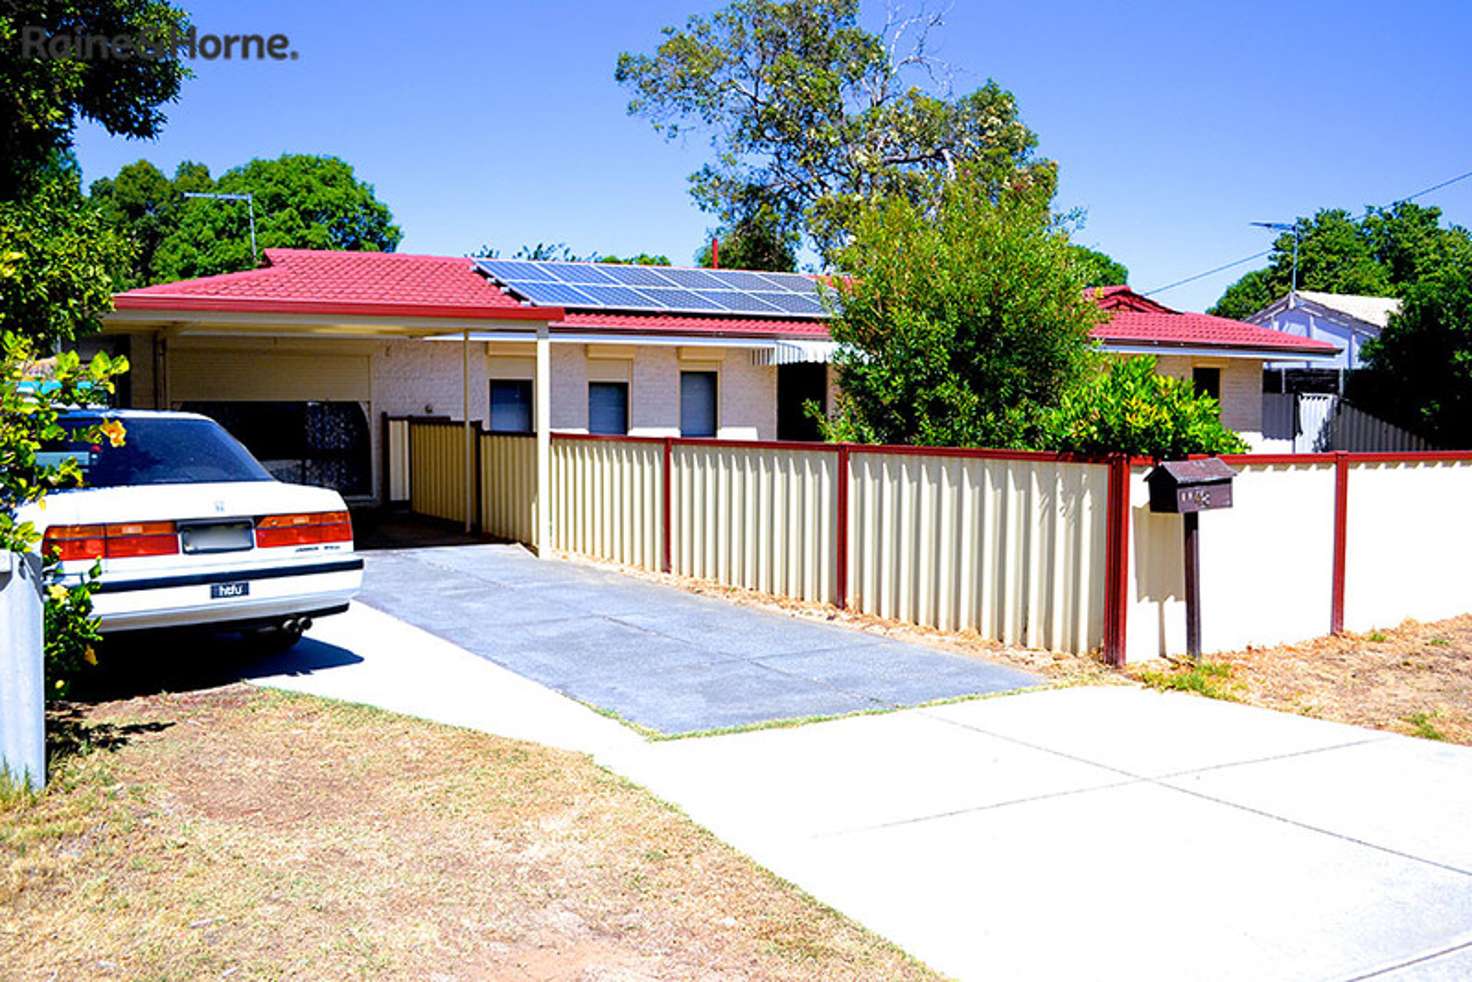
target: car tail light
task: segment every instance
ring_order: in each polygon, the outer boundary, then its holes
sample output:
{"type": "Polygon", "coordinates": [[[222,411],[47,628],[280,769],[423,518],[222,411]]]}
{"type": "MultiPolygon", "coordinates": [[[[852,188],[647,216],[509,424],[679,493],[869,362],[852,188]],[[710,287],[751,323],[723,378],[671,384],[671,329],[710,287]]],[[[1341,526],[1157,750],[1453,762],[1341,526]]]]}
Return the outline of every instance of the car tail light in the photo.
{"type": "Polygon", "coordinates": [[[173,521],[51,526],[47,529],[43,541],[43,555],[57,554],[62,561],[171,555],[179,553],[177,529],[173,521]]]}
{"type": "Polygon", "coordinates": [[[171,521],[157,522],[118,523],[106,525],[106,558],[126,558],[146,556],[173,555],[179,553],[179,540],[175,523],[171,521]]]}
{"type": "Polygon", "coordinates": [[[49,527],[44,534],[42,550],[45,557],[56,555],[61,561],[71,561],[103,558],[106,548],[105,525],[62,525],[49,527]]]}
{"type": "Polygon", "coordinates": [[[275,515],[263,517],[256,522],[256,546],[266,548],[351,541],[353,537],[350,516],[347,511],[275,515]]]}

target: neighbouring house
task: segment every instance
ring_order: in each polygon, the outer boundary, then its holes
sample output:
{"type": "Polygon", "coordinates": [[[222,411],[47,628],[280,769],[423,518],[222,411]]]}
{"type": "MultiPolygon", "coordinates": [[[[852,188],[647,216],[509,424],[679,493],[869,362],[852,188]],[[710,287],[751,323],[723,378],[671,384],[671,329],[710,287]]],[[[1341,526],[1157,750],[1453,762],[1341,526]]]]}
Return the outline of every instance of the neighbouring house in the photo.
{"type": "Polygon", "coordinates": [[[1248,317],[1246,321],[1293,337],[1327,341],[1341,350],[1331,362],[1306,363],[1300,360],[1276,360],[1270,367],[1277,369],[1316,368],[1320,369],[1353,370],[1363,367],[1362,348],[1365,341],[1378,336],[1387,325],[1391,316],[1399,310],[1400,301],[1395,298],[1307,291],[1293,291],[1248,317]]]}
{"type": "MultiPolygon", "coordinates": [[[[811,277],[783,274],[268,248],[262,268],[120,292],[98,343],[130,357],[133,367],[121,401],[134,407],[192,409],[218,418],[282,479],[331,486],[356,503],[385,499],[383,418],[405,415],[477,420],[495,432],[532,432],[544,412],[551,431],[750,440],[813,440],[818,434],[805,404],[831,405],[835,390],[832,343],[811,277]]],[[[1338,355],[1334,344],[1206,315],[1177,312],[1121,286],[1095,290],[1096,300],[1112,317],[1094,333],[1105,352],[1156,355],[1161,371],[1188,379],[1221,399],[1224,422],[1255,442],[1262,434],[1262,363],[1275,357],[1327,362],[1338,355]]]]}

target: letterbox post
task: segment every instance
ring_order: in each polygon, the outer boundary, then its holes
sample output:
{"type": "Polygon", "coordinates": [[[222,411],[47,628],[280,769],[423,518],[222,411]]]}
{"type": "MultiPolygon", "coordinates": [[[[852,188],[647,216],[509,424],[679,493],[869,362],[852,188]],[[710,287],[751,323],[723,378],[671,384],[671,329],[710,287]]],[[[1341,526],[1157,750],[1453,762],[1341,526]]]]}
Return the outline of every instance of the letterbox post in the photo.
{"type": "Polygon", "coordinates": [[[1188,512],[1183,515],[1184,535],[1184,576],[1186,612],[1186,638],[1188,655],[1194,660],[1199,659],[1201,652],[1200,638],[1201,624],[1199,582],[1199,512],[1188,512]]]}
{"type": "Polygon", "coordinates": [[[1180,514],[1183,520],[1183,545],[1187,651],[1192,659],[1199,659],[1201,652],[1201,616],[1199,538],[1199,511],[1231,507],[1233,470],[1217,457],[1191,460],[1162,462],[1147,475],[1152,512],[1180,514]]]}

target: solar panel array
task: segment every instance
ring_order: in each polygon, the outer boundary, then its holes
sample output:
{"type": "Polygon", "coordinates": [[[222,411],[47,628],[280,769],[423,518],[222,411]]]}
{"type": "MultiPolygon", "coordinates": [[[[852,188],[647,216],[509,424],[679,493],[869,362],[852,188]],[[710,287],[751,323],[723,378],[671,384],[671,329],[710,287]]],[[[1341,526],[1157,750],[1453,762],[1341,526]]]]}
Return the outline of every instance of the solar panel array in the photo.
{"type": "Polygon", "coordinates": [[[819,298],[815,281],[801,274],[548,261],[487,259],[476,261],[480,270],[519,297],[536,304],[588,309],[714,315],[750,315],[774,317],[825,317],[829,312],[819,298]]]}

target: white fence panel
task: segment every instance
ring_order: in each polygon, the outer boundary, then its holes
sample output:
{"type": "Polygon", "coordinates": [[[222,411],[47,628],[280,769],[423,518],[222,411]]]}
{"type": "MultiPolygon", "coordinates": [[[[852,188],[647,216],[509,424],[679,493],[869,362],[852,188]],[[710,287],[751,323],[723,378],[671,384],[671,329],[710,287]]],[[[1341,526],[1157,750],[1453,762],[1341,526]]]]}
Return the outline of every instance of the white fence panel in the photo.
{"type": "MultiPolygon", "coordinates": [[[[1246,646],[1298,642],[1328,633],[1332,599],[1335,472],[1333,461],[1257,464],[1238,458],[1232,508],[1200,513],[1202,652],[1237,650],[1246,646]]],[[[1130,475],[1131,501],[1127,651],[1129,661],[1185,653],[1183,521],[1179,515],[1152,514],[1144,478],[1150,467],[1133,467],[1130,475]]]]}
{"type": "Polygon", "coordinates": [[[1107,474],[1106,465],[948,455],[883,453],[854,448],[851,454],[850,529],[850,604],[865,613],[946,630],[973,631],[988,639],[1055,650],[1086,651],[1102,642],[1107,474]]]}
{"type": "Polygon", "coordinates": [[[1351,462],[1347,492],[1346,536],[1345,627],[1353,632],[1393,626],[1408,618],[1430,621],[1472,612],[1472,579],[1467,570],[1467,557],[1472,555],[1472,521],[1467,518],[1467,504],[1472,501],[1472,460],[1442,461],[1351,462]]]}

